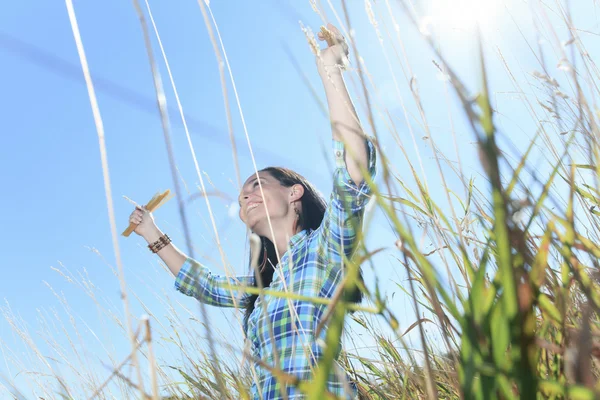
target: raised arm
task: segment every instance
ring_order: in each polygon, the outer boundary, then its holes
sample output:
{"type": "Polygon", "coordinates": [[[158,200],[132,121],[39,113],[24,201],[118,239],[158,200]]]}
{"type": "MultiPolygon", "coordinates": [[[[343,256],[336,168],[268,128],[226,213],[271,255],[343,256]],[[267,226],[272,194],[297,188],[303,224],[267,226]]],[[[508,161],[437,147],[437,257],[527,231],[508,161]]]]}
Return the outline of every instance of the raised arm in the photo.
{"type": "Polygon", "coordinates": [[[317,60],[318,70],[323,82],[328,102],[333,136],[333,148],[335,160],[332,195],[316,237],[320,248],[330,261],[336,263],[341,262],[343,255],[350,257],[356,249],[365,209],[371,197],[371,191],[360,170],[367,170],[367,176],[374,179],[376,171],[376,153],[374,143],[364,134],[343,79],[341,65],[348,49],[344,39],[336,28],[329,24],[328,30],[337,37],[335,41],[319,32],[319,39],[328,41],[328,48],[323,50],[317,60]]]}
{"type": "Polygon", "coordinates": [[[328,23],[328,30],[333,36],[319,32],[318,36],[320,40],[326,41],[328,45],[327,49],[322,49],[317,59],[317,65],[319,73],[322,79],[327,99],[334,141],[344,142],[345,147],[345,161],[348,173],[355,184],[360,184],[363,179],[361,169],[368,169],[369,151],[365,136],[343,78],[341,66],[348,54],[348,46],[344,38],[336,27],[328,23]]]}

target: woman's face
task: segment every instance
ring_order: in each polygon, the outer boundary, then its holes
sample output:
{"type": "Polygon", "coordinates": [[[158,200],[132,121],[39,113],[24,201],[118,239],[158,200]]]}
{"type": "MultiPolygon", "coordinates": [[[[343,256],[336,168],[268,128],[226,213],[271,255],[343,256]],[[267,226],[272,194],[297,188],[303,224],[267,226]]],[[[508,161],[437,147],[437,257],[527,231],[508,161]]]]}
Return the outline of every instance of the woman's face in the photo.
{"type": "Polygon", "coordinates": [[[278,221],[285,220],[293,210],[292,202],[295,200],[294,195],[294,187],[285,187],[267,171],[260,171],[257,178],[256,174],[251,175],[246,181],[243,186],[239,198],[240,210],[239,214],[241,219],[248,227],[252,231],[260,235],[265,235],[269,230],[266,209],[268,208],[270,218],[272,223],[277,223],[278,221]],[[259,186],[259,180],[262,187],[263,197],[259,186]]]}

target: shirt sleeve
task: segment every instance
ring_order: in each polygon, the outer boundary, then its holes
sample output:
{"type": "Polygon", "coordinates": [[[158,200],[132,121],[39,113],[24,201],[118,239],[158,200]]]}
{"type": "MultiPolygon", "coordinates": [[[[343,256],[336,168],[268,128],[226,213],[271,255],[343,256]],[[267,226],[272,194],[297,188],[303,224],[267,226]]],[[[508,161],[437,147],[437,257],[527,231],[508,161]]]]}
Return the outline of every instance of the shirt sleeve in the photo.
{"type": "Polygon", "coordinates": [[[209,269],[191,258],[187,258],[177,276],[175,282],[175,288],[183,294],[193,297],[206,304],[223,307],[235,307],[242,308],[247,306],[250,295],[240,290],[230,289],[230,285],[237,286],[254,286],[254,278],[251,276],[226,277],[212,274],[209,269]]]}
{"type": "MultiPolygon", "coordinates": [[[[322,222],[318,230],[317,238],[319,250],[322,254],[331,261],[341,261],[343,255],[350,257],[354,252],[358,243],[357,237],[360,231],[366,207],[371,197],[371,190],[366,179],[358,185],[350,178],[345,161],[345,148],[342,142],[333,140],[333,146],[335,161],[335,167],[333,179],[333,190],[322,222]]],[[[368,164],[368,174],[372,181],[376,175],[376,154],[375,147],[371,139],[367,138],[368,164]]]]}

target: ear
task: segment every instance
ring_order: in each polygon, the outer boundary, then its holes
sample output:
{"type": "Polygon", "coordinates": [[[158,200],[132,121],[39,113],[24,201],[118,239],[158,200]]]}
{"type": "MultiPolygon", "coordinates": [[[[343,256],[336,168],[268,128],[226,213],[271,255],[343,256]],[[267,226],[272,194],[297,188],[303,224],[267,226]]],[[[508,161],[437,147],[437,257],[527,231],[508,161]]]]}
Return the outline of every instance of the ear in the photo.
{"type": "Polygon", "coordinates": [[[290,202],[294,202],[299,200],[303,197],[305,189],[304,188],[301,184],[296,184],[291,187],[290,188],[290,202]]]}

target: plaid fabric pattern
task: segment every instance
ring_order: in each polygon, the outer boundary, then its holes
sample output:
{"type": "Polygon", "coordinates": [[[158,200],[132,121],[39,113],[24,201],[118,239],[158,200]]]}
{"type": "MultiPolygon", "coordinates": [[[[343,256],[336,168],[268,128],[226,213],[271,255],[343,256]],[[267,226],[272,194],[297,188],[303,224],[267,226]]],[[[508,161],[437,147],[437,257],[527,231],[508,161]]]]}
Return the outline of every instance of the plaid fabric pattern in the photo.
{"type": "MultiPolygon", "coordinates": [[[[301,231],[291,238],[288,251],[284,254],[274,274],[270,290],[289,291],[303,296],[331,298],[343,279],[343,256],[350,257],[357,246],[357,237],[371,192],[365,181],[359,187],[351,180],[345,164],[345,151],[343,143],[333,140],[333,147],[335,158],[334,187],[322,223],[318,229],[301,231]]],[[[313,368],[324,352],[320,344],[325,338],[327,328],[322,330],[318,339],[314,336],[327,306],[298,300],[290,300],[266,295],[257,299],[254,311],[248,319],[247,336],[254,357],[301,380],[310,380],[313,368]]],[[[208,269],[188,257],[175,281],[176,289],[207,304],[225,307],[245,307],[248,297],[243,292],[229,290],[230,285],[253,285],[253,276],[243,276],[232,278],[212,275],[208,269]]],[[[303,399],[304,395],[292,385],[283,385],[267,370],[257,365],[258,381],[252,385],[253,399],[283,399],[282,391],[286,393],[288,399],[303,399]]],[[[339,367],[338,372],[330,374],[327,389],[340,398],[355,398],[356,390],[339,367]]],[[[369,171],[371,178],[375,177],[376,155],[373,143],[367,139],[369,156],[369,171]]]]}

